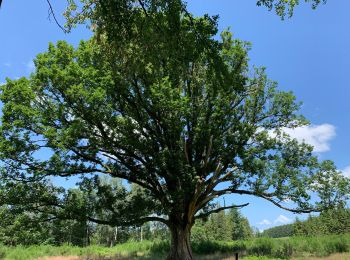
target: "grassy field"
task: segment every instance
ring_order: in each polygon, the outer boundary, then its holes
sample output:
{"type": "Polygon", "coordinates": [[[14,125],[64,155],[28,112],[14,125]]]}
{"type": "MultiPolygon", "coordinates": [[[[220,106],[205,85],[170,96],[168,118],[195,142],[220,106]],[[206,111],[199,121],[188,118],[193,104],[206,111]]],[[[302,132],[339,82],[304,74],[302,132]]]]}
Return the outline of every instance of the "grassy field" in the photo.
{"type": "MultiPolygon", "coordinates": [[[[230,242],[214,241],[205,241],[198,243],[193,243],[193,250],[196,255],[196,259],[204,260],[217,259],[223,259],[228,260],[232,258],[234,252],[238,252],[244,259],[249,260],[282,259],[348,259],[350,260],[350,234],[346,235],[321,236],[317,237],[294,237],[279,239],[261,238],[244,241],[234,241],[230,242]]],[[[130,242],[118,245],[114,247],[89,246],[84,248],[65,245],[57,247],[46,245],[23,247],[22,246],[12,247],[0,246],[0,259],[22,260],[27,259],[36,259],[51,256],[75,256],[75,259],[92,259],[96,260],[113,259],[164,259],[170,243],[162,241],[144,241],[142,242],[130,242]]]]}

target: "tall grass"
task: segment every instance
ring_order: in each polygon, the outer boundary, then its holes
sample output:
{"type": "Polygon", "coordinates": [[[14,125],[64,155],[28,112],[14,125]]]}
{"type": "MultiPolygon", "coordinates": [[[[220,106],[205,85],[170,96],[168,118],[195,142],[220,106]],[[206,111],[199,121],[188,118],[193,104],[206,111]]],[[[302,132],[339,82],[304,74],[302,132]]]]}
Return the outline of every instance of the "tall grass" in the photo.
{"type": "Polygon", "coordinates": [[[138,242],[129,242],[118,245],[114,247],[92,246],[84,247],[80,247],[65,245],[59,246],[41,245],[31,246],[27,247],[21,246],[12,247],[0,246],[0,259],[18,260],[31,259],[37,259],[38,257],[49,256],[89,256],[93,257],[102,256],[127,256],[148,255],[152,253],[157,254],[157,251],[162,253],[162,247],[165,247],[159,242],[143,241],[142,243],[138,242]]]}
{"type": "Polygon", "coordinates": [[[334,235],[311,237],[293,237],[276,239],[270,238],[260,238],[243,241],[222,242],[218,241],[211,241],[196,243],[193,244],[193,251],[198,254],[209,254],[218,252],[225,253],[231,253],[238,252],[242,255],[249,256],[255,256],[259,257],[266,256],[271,258],[288,259],[294,256],[327,256],[331,254],[350,252],[350,234],[346,234],[342,235],[334,235]]]}
{"type": "MultiPolygon", "coordinates": [[[[311,237],[293,237],[276,239],[268,238],[260,238],[243,241],[232,241],[228,242],[220,241],[199,241],[192,243],[193,252],[197,255],[222,254],[232,254],[236,252],[250,260],[275,259],[288,259],[292,257],[311,256],[326,256],[335,253],[342,253],[350,251],[350,234],[344,235],[335,235],[311,237]]],[[[28,259],[36,259],[43,256],[73,255],[78,256],[89,256],[89,259],[97,258],[102,259],[104,256],[129,257],[133,259],[140,255],[145,259],[162,259],[168,251],[170,246],[168,241],[144,241],[142,242],[127,242],[110,248],[101,246],[77,247],[66,245],[58,247],[47,245],[25,247],[21,246],[13,247],[0,246],[0,259],[19,260],[28,259]]]]}

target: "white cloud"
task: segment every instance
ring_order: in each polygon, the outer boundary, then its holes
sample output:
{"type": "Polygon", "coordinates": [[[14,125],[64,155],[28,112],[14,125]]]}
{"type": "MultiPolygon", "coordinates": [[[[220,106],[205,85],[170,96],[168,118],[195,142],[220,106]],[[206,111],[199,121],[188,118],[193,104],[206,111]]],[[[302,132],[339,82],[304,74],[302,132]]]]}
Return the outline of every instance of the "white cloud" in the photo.
{"type": "Polygon", "coordinates": [[[283,202],[289,204],[289,203],[293,203],[293,201],[289,198],[288,197],[284,199],[283,198],[283,202]]]}
{"type": "Polygon", "coordinates": [[[13,65],[9,62],[6,62],[2,64],[7,67],[11,67],[13,65]]]}
{"type": "Polygon", "coordinates": [[[272,224],[269,220],[265,219],[263,220],[257,224],[261,225],[268,225],[272,224]]]}
{"type": "Polygon", "coordinates": [[[343,175],[346,177],[350,178],[350,166],[346,167],[346,168],[342,170],[343,175]]]}
{"type": "Polygon", "coordinates": [[[5,82],[0,82],[0,86],[5,85],[7,83],[5,82]]]}
{"type": "Polygon", "coordinates": [[[314,146],[314,152],[325,152],[330,150],[330,146],[329,142],[336,136],[335,127],[330,124],[322,124],[320,125],[313,125],[298,127],[294,129],[286,128],[284,130],[287,134],[301,142],[303,141],[308,144],[314,146]]]}
{"type": "Polygon", "coordinates": [[[274,222],[274,224],[278,224],[279,223],[283,224],[290,223],[292,220],[287,217],[283,215],[279,215],[274,222]]]}
{"type": "Polygon", "coordinates": [[[33,72],[35,69],[35,65],[33,61],[31,59],[30,61],[25,64],[25,65],[29,71],[29,72],[33,72]]]}

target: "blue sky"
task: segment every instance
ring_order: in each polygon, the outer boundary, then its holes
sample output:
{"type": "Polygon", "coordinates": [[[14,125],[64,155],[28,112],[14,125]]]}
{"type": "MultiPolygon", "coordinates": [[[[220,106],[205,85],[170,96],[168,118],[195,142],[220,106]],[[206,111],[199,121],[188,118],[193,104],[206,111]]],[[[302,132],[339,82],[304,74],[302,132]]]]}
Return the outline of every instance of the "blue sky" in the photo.
{"type": "MultiPolygon", "coordinates": [[[[250,56],[250,65],[265,66],[269,77],[278,82],[281,89],[293,91],[299,100],[304,102],[301,112],[311,121],[311,126],[297,130],[292,133],[296,138],[303,139],[314,146],[321,159],[331,159],[336,162],[337,167],[350,177],[350,140],[348,136],[350,132],[350,101],[350,33],[349,29],[350,21],[350,1],[345,0],[329,1],[326,5],[322,5],[316,10],[312,10],[308,4],[302,4],[296,8],[293,18],[283,21],[272,12],[268,12],[266,8],[256,6],[256,0],[192,0],[189,7],[192,12],[198,15],[206,13],[220,15],[219,23],[220,31],[230,26],[236,38],[252,42],[253,46],[250,56]]],[[[88,39],[91,33],[83,26],[78,27],[69,34],[64,34],[52,20],[48,21],[48,7],[46,1],[42,0],[31,1],[9,0],[4,0],[0,15],[0,83],[5,81],[5,77],[14,78],[28,75],[33,69],[32,59],[39,53],[46,50],[49,42],[55,42],[59,40],[66,40],[76,46],[81,39],[88,39]]],[[[251,205],[242,210],[243,214],[247,216],[251,224],[261,229],[275,225],[287,223],[297,216],[258,199],[244,197],[226,196],[226,204],[234,203],[251,202],[251,205]]],[[[59,21],[64,24],[64,20],[61,14],[65,7],[66,1],[51,0],[59,21]]]]}

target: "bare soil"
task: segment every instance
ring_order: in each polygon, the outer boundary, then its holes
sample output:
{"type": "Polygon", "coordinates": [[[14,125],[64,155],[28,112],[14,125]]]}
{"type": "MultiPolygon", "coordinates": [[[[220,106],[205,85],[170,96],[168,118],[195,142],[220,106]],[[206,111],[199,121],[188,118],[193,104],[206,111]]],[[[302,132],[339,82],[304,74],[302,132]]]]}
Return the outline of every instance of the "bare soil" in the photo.
{"type": "Polygon", "coordinates": [[[39,260],[79,260],[83,259],[77,256],[48,256],[46,257],[41,257],[37,259],[39,260]]]}
{"type": "Polygon", "coordinates": [[[310,257],[300,258],[296,258],[296,260],[350,260],[350,254],[348,253],[341,254],[339,253],[340,254],[335,254],[325,257],[310,257]]]}

